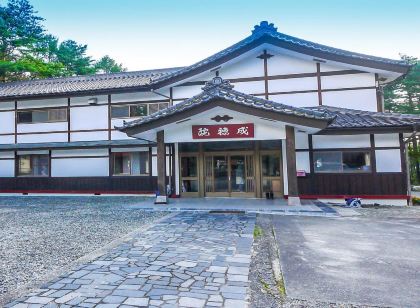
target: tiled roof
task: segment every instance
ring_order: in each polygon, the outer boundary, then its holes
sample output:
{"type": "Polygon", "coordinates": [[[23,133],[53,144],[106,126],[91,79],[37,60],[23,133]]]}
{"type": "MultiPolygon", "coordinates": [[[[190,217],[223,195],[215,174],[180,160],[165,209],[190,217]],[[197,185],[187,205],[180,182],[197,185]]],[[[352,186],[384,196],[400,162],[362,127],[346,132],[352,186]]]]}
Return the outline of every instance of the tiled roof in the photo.
{"type": "Polygon", "coordinates": [[[352,129],[375,128],[398,127],[409,127],[420,126],[420,115],[415,115],[392,113],[373,112],[356,110],[350,109],[326,106],[320,106],[316,107],[308,107],[304,109],[325,113],[335,119],[328,125],[327,130],[334,129],[352,129]]]}
{"type": "Polygon", "coordinates": [[[124,129],[140,125],[182,112],[196,106],[216,99],[220,99],[230,101],[242,105],[270,111],[283,114],[292,115],[313,119],[325,120],[330,121],[333,119],[330,115],[322,112],[290,106],[276,102],[267,100],[239,92],[232,89],[234,87],[229,83],[230,82],[219,77],[215,77],[212,81],[207,82],[201,93],[180,103],[137,120],[127,122],[121,127],[117,127],[115,128],[124,130],[124,129]]]}
{"type": "Polygon", "coordinates": [[[134,88],[149,90],[153,88],[157,88],[196,73],[203,71],[230,59],[246,51],[264,43],[285,44],[294,49],[327,58],[331,56],[339,57],[338,61],[342,61],[355,64],[404,73],[409,69],[409,65],[403,61],[372,56],[343,50],[319,44],[301,39],[278,32],[274,25],[264,21],[255,27],[251,35],[239,42],[207,58],[190,66],[165,69],[86,76],[26,81],[0,84],[0,99],[10,99],[22,97],[73,94],[94,91],[101,91],[118,90],[134,88]]]}
{"type": "Polygon", "coordinates": [[[6,144],[0,144],[0,151],[24,150],[39,149],[52,149],[50,148],[59,149],[82,148],[112,147],[123,146],[139,146],[149,144],[148,142],[142,140],[132,139],[126,139],[122,140],[117,140],[89,141],[62,142],[52,142],[30,143],[6,144]]]}
{"type": "Polygon", "coordinates": [[[84,76],[53,78],[34,80],[21,81],[17,82],[0,83],[0,97],[10,97],[29,96],[74,93],[89,91],[115,89],[120,89],[147,86],[153,83],[156,79],[160,78],[180,69],[179,68],[172,68],[151,70],[102,74],[84,76]]]}
{"type": "Polygon", "coordinates": [[[356,59],[365,60],[373,62],[400,66],[405,69],[411,67],[404,61],[372,56],[359,53],[352,52],[323,45],[298,38],[278,32],[276,27],[271,23],[270,25],[266,20],[255,26],[252,35],[237,43],[205,59],[201,61],[165,76],[160,77],[156,82],[161,82],[189,72],[205,66],[231,54],[232,54],[261,39],[263,40],[270,38],[280,41],[290,43],[296,46],[305,47],[312,50],[344,57],[351,59],[356,59]]]}

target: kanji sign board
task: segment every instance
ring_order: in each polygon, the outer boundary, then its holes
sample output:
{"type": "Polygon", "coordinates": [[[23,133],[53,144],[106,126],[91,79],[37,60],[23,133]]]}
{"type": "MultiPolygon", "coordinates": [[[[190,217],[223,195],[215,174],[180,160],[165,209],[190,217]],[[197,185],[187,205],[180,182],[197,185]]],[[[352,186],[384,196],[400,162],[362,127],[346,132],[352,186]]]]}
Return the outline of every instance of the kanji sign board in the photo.
{"type": "Polygon", "coordinates": [[[254,138],[254,123],[247,123],[245,124],[235,124],[213,125],[192,125],[192,135],[193,139],[217,139],[222,138],[226,139],[231,138],[254,138]]]}

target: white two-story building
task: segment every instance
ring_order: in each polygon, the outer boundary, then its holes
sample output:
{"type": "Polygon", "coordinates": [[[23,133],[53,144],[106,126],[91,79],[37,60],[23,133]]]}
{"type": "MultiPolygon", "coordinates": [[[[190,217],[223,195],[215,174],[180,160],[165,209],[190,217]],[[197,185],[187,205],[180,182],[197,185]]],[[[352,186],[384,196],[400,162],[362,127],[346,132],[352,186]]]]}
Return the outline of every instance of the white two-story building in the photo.
{"type": "Polygon", "coordinates": [[[269,194],[298,202],[298,198],[339,198],[354,196],[402,204],[407,202],[408,181],[404,139],[416,132],[420,118],[415,116],[384,113],[381,86],[407,73],[409,66],[403,62],[351,52],[322,45],[279,33],[272,23],[261,22],[247,38],[199,62],[187,67],[88,76],[14,82],[0,85],[0,192],[33,193],[154,193],[201,197],[224,196],[265,198],[269,194]]]}

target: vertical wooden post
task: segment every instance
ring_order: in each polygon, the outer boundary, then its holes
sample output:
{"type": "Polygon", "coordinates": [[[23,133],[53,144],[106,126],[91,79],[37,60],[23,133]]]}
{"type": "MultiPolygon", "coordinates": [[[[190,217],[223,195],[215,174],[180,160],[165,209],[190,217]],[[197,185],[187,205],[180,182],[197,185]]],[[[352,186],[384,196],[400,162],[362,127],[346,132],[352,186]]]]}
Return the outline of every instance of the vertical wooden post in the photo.
{"type": "Polygon", "coordinates": [[[322,92],[321,77],[321,73],[320,64],[318,61],[316,64],[316,69],[317,69],[316,73],[317,79],[317,86],[318,98],[318,102],[321,107],[322,103],[322,92]]]}
{"type": "Polygon", "coordinates": [[[294,127],[286,125],[286,158],[287,164],[288,186],[288,205],[300,205],[300,200],[298,194],[298,188],[296,168],[296,160],[295,137],[295,132],[294,127]]]}
{"type": "Polygon", "coordinates": [[[259,142],[258,140],[254,142],[254,166],[255,187],[255,193],[257,198],[261,198],[262,197],[262,193],[261,168],[260,146],[260,140],[259,142]]]}
{"type": "Polygon", "coordinates": [[[164,131],[162,130],[157,132],[157,168],[158,180],[157,179],[159,195],[166,196],[166,151],[164,139],[164,131]]]}

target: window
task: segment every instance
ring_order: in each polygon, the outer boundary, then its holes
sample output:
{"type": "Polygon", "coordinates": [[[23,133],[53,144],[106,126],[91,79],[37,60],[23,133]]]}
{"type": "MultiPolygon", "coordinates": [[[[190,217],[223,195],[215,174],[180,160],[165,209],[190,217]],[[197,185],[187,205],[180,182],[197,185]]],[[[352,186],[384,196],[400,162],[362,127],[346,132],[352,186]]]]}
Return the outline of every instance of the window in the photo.
{"type": "Polygon", "coordinates": [[[17,114],[18,123],[35,123],[56,122],[60,122],[67,121],[67,108],[54,108],[56,109],[34,110],[22,111],[18,111],[17,114]]]}
{"type": "Polygon", "coordinates": [[[111,107],[111,118],[120,118],[141,117],[146,116],[164,109],[168,107],[168,103],[146,103],[148,104],[143,103],[143,104],[128,105],[114,106],[111,107]]]}
{"type": "Polygon", "coordinates": [[[262,167],[262,175],[268,177],[276,177],[280,176],[280,157],[276,155],[270,154],[266,155],[262,155],[261,157],[262,167]]]}
{"type": "Polygon", "coordinates": [[[49,176],[49,154],[32,154],[30,155],[22,155],[18,156],[18,176],[49,176]]]}
{"type": "Polygon", "coordinates": [[[149,152],[144,152],[129,152],[113,153],[113,175],[149,175],[149,152]]]}
{"type": "Polygon", "coordinates": [[[314,171],[320,173],[341,173],[370,172],[371,170],[370,153],[361,151],[332,151],[330,152],[314,152],[314,171]]]}

